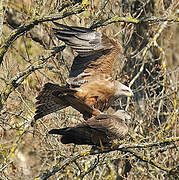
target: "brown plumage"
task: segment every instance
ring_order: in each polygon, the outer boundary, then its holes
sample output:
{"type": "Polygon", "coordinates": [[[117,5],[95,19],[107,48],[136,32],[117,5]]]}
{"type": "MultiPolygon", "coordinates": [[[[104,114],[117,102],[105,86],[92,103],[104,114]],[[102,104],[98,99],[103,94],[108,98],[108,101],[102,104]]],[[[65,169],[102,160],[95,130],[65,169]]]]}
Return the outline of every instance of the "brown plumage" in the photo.
{"type": "Polygon", "coordinates": [[[80,145],[84,144],[91,145],[95,145],[99,146],[100,144],[100,140],[104,146],[108,146],[111,140],[118,139],[118,138],[123,139],[128,133],[127,119],[128,120],[132,119],[131,118],[126,112],[122,110],[118,110],[115,114],[111,115],[106,115],[102,114],[97,116],[94,116],[83,123],[78,125],[74,127],[70,127],[59,129],[53,129],[48,133],[51,134],[55,134],[62,135],[61,140],[62,144],[67,144],[72,143],[80,145]]]}
{"type": "Polygon", "coordinates": [[[78,53],[73,62],[68,81],[68,87],[61,87],[55,84],[47,83],[44,87],[42,91],[37,98],[37,104],[41,104],[37,108],[35,119],[37,119],[52,112],[54,112],[68,106],[72,106],[83,114],[87,117],[91,117],[93,115],[99,115],[100,111],[104,111],[106,109],[110,106],[114,99],[125,96],[133,96],[132,90],[128,87],[117,81],[113,79],[112,74],[113,74],[114,66],[116,60],[121,53],[121,46],[115,40],[111,39],[99,32],[97,32],[88,28],[76,27],[71,27],[55,23],[58,26],[63,29],[53,29],[56,36],[67,44],[78,53]],[[83,108],[83,104],[86,108],[85,112],[81,107],[83,108]]]}
{"type": "Polygon", "coordinates": [[[74,89],[67,88],[64,86],[59,86],[58,84],[46,83],[43,88],[42,90],[36,98],[37,100],[36,104],[38,104],[37,108],[36,109],[36,114],[34,117],[35,121],[36,120],[40,118],[53,112],[55,112],[66,107],[71,106],[75,109],[82,113],[85,119],[89,118],[93,115],[99,115],[100,113],[98,110],[94,109],[86,104],[82,101],[74,96],[74,95],[77,91],[74,89]]]}

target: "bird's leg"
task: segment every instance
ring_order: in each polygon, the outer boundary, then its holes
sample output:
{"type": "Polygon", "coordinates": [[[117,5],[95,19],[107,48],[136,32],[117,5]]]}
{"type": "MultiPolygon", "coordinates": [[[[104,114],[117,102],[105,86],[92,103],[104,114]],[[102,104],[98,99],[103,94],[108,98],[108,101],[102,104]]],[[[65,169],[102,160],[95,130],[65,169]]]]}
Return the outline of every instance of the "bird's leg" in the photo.
{"type": "Polygon", "coordinates": [[[99,141],[100,146],[97,147],[102,151],[104,151],[104,147],[100,138],[99,141]]]}
{"type": "Polygon", "coordinates": [[[111,143],[111,149],[112,149],[116,146],[118,145],[113,141],[111,143]]]}

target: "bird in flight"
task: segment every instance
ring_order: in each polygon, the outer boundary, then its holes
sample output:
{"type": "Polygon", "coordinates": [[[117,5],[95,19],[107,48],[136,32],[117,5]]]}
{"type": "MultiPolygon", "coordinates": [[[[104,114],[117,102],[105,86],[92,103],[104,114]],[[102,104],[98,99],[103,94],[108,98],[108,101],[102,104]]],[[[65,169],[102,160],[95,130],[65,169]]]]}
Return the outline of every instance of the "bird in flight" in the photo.
{"type": "Polygon", "coordinates": [[[68,26],[64,25],[55,22],[53,23],[61,29],[53,29],[54,33],[58,39],[63,41],[79,54],[74,58],[73,62],[67,82],[67,86],[62,86],[55,84],[49,83],[45,84],[42,90],[39,94],[37,98],[37,107],[36,114],[33,118],[36,120],[46,115],[69,106],[71,106],[76,109],[83,114],[84,118],[87,119],[93,115],[97,116],[102,112],[109,107],[114,100],[120,97],[133,96],[133,93],[131,89],[113,78],[113,72],[115,69],[115,63],[117,59],[121,54],[122,48],[120,44],[113,39],[109,38],[100,32],[98,32],[89,28],[68,26]]]}
{"type": "Polygon", "coordinates": [[[131,120],[131,117],[126,111],[122,110],[118,110],[112,115],[101,114],[97,116],[94,116],[86,121],[74,127],[70,127],[58,129],[53,129],[48,132],[50,134],[55,134],[62,135],[61,138],[61,142],[64,144],[68,144],[73,143],[79,145],[93,145],[102,147],[104,149],[105,146],[109,147],[110,143],[110,141],[117,139],[124,139],[128,134],[128,129],[129,131],[128,125],[128,121],[131,120]]]}

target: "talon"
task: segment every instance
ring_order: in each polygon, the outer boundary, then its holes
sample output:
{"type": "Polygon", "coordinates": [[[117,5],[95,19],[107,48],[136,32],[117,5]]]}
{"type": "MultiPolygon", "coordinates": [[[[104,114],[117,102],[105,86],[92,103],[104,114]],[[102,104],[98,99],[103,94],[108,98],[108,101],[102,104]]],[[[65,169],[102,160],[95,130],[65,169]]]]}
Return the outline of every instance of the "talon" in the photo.
{"type": "Polygon", "coordinates": [[[113,141],[112,140],[111,149],[112,149],[116,146],[118,145],[113,141]]]}
{"type": "Polygon", "coordinates": [[[102,151],[104,151],[104,147],[100,138],[99,141],[100,146],[96,146],[102,151]]]}

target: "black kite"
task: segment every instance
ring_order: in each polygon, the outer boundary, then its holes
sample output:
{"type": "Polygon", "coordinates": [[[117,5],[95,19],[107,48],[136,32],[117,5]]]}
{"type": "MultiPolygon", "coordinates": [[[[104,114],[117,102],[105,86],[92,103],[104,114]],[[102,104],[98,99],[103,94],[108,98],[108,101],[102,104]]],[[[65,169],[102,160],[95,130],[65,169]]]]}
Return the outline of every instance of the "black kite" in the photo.
{"type": "Polygon", "coordinates": [[[101,144],[105,146],[108,146],[111,140],[118,139],[118,138],[123,139],[128,133],[127,119],[128,120],[132,119],[131,118],[128,113],[122,110],[118,110],[117,112],[112,115],[107,115],[103,114],[96,116],[94,116],[83,123],[78,125],[74,127],[70,127],[59,129],[53,129],[48,133],[51,134],[55,134],[62,135],[61,140],[62,143],[65,144],[73,143],[75,144],[82,145],[86,144],[89,145],[93,145],[100,146],[101,144]]]}
{"type": "Polygon", "coordinates": [[[55,34],[57,38],[63,41],[67,44],[74,50],[78,53],[73,62],[68,81],[68,86],[62,87],[56,84],[49,83],[45,84],[44,88],[37,98],[37,104],[39,104],[36,111],[35,120],[44,116],[52,112],[59,110],[68,106],[71,106],[79,111],[87,118],[91,117],[93,115],[99,115],[101,110],[102,111],[106,110],[116,98],[126,96],[132,96],[133,94],[131,89],[118,81],[114,80],[112,76],[115,64],[116,59],[121,55],[121,45],[114,40],[109,38],[101,33],[88,28],[78,27],[71,27],[56,23],[54,23],[58,26],[63,29],[53,29],[55,34]],[[83,108],[85,105],[85,111],[83,108]]]}

